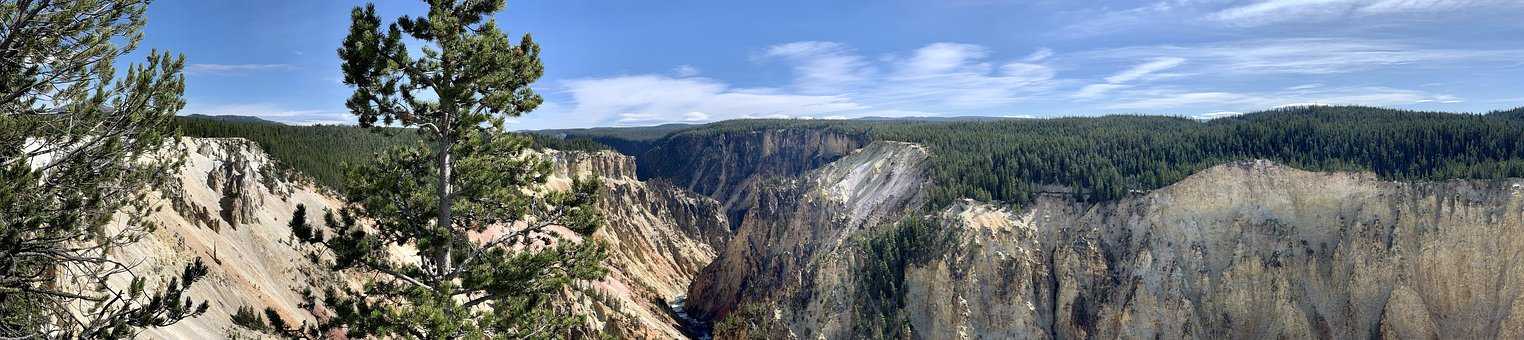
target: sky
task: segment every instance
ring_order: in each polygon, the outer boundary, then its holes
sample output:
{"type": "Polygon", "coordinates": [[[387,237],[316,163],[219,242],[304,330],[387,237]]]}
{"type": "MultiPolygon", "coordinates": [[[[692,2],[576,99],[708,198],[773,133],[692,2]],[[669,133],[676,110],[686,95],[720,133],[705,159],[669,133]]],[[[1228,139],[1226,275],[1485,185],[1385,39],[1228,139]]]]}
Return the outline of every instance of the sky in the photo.
{"type": "MultiPolygon", "coordinates": [[[[1290,105],[1347,104],[1455,112],[1484,112],[1524,105],[1524,0],[1153,0],[1131,1],[1039,0],[728,1],[512,0],[496,20],[513,37],[530,32],[541,46],[546,73],[533,87],[546,98],[541,108],[511,120],[511,129],[531,129],[697,123],[740,118],[838,119],[871,116],[995,116],[1034,117],[1151,114],[1212,118],[1290,105]]],[[[186,114],[242,114],[295,124],[354,124],[343,103],[353,91],[342,83],[336,49],[348,30],[350,9],[364,2],[295,0],[237,1],[157,0],[150,5],[142,48],[123,62],[139,62],[150,48],[187,55],[186,114]]],[[[421,1],[383,0],[375,4],[383,18],[424,14],[421,1]]]]}

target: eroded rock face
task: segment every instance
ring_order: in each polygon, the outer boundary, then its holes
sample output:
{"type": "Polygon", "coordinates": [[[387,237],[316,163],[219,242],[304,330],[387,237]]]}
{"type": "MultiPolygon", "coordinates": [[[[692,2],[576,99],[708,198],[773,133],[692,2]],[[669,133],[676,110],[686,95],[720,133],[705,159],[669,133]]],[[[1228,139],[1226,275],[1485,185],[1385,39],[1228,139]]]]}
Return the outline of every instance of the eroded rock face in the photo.
{"type": "Polygon", "coordinates": [[[134,271],[152,276],[178,272],[189,262],[200,257],[209,268],[209,275],[190,290],[189,295],[197,300],[207,300],[209,307],[207,314],[166,327],[145,330],[142,337],[158,339],[201,339],[253,334],[232,325],[229,315],[241,307],[272,308],[295,324],[313,321],[312,312],[300,307],[299,289],[324,281],[340,279],[334,274],[320,270],[304,259],[305,252],[297,248],[287,224],[297,204],[306,204],[314,224],[324,208],[337,208],[342,202],[307,183],[294,182],[278,175],[268,157],[253,142],[234,138],[184,138],[176,147],[186,154],[185,164],[179,169],[179,181],[153,196],[164,208],[149,217],[159,227],[138,243],[117,249],[112,255],[129,263],[142,262],[134,271]]]}
{"type": "MultiPolygon", "coordinates": [[[[906,264],[899,285],[904,300],[890,318],[903,318],[905,325],[888,333],[913,338],[1518,338],[1524,326],[1520,308],[1524,277],[1524,180],[1414,183],[1386,182],[1364,173],[1310,173],[1259,160],[1217,166],[1161,190],[1101,204],[1081,203],[1059,195],[1044,196],[1020,212],[966,200],[936,214],[953,243],[933,249],[931,260],[906,264]]],[[[748,305],[765,307],[761,313],[736,314],[750,319],[716,338],[758,335],[804,338],[853,338],[865,335],[863,274],[872,257],[857,241],[891,226],[886,223],[855,223],[849,208],[813,198],[820,186],[779,186],[793,189],[761,202],[742,224],[731,244],[694,286],[690,306],[718,319],[748,305]]],[[[878,210],[867,215],[884,222],[905,214],[904,210],[878,210]]],[[[847,200],[878,197],[884,190],[846,191],[847,200]]],[[[814,172],[803,180],[827,178],[814,172]]]]}
{"type": "Polygon", "coordinates": [[[552,188],[566,188],[573,177],[597,177],[605,188],[597,207],[604,213],[605,223],[591,238],[607,243],[611,252],[606,266],[611,272],[604,280],[592,284],[596,296],[577,295],[573,297],[593,316],[593,327],[606,334],[626,338],[672,339],[686,337],[683,323],[672,314],[670,303],[681,298],[694,278],[716,255],[716,251],[728,238],[729,225],[718,202],[659,181],[651,183],[636,180],[634,159],[611,151],[589,153],[552,151],[547,154],[557,164],[558,174],[549,181],[552,188]]]}
{"type": "MultiPolygon", "coordinates": [[[[349,279],[314,266],[304,257],[308,246],[297,245],[287,224],[297,204],[306,204],[312,224],[320,224],[323,209],[338,209],[343,201],[307,183],[292,181],[277,172],[269,157],[248,140],[187,138],[178,147],[188,155],[177,182],[154,198],[163,201],[164,208],[150,217],[160,227],[141,242],[118,250],[113,256],[133,262],[142,261],[139,273],[172,273],[199,256],[210,268],[210,275],[191,289],[190,297],[211,302],[207,314],[166,327],[147,330],[142,336],[157,339],[196,339],[259,336],[232,324],[229,315],[240,307],[273,308],[291,323],[314,322],[314,312],[300,307],[302,289],[323,287],[317,283],[349,279]]],[[[550,179],[550,188],[565,188],[574,176],[592,176],[602,181],[605,191],[598,205],[608,222],[592,238],[608,243],[610,275],[604,280],[587,284],[598,294],[572,294],[566,299],[591,316],[589,326],[599,332],[626,338],[685,338],[683,325],[675,319],[668,304],[683,296],[693,277],[716,256],[716,249],[728,239],[729,224],[717,202],[662,182],[647,183],[636,180],[634,159],[611,152],[584,153],[550,151],[547,156],[557,165],[557,174],[550,179]]]]}
{"type": "Polygon", "coordinates": [[[867,138],[818,129],[771,129],[756,131],[742,131],[707,134],[680,133],[662,140],[639,157],[641,179],[661,178],[675,185],[718,200],[725,208],[732,222],[737,223],[758,198],[754,188],[760,183],[774,177],[795,177],[829,163],[862,147],[868,143],[867,138]]]}
{"type": "Polygon", "coordinates": [[[826,315],[828,311],[850,306],[852,293],[837,274],[847,269],[843,250],[854,245],[848,238],[865,229],[885,222],[921,204],[925,182],[923,167],[928,152],[918,145],[893,142],[875,142],[826,166],[795,179],[777,179],[761,186],[757,199],[717,262],[706,268],[689,290],[688,310],[701,317],[715,321],[748,304],[788,301],[800,308],[783,310],[778,318],[788,320],[792,328],[831,329],[828,333],[850,326],[851,314],[826,315]]]}

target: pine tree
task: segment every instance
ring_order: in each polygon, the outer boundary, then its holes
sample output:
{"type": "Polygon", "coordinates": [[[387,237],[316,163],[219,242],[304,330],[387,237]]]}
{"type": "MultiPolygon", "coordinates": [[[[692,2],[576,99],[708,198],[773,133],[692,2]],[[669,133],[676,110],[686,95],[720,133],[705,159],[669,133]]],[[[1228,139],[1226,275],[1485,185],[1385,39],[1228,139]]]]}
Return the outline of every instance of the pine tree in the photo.
{"type": "Polygon", "coordinates": [[[183,105],[183,58],[155,51],[147,57],[147,65],[134,65],[119,80],[113,61],[135,49],[141,36],[147,0],[79,0],[69,1],[19,0],[0,2],[0,338],[130,338],[141,328],[167,325],[205,312],[206,303],[195,304],[183,293],[207,272],[198,258],[175,277],[159,279],[152,285],[131,266],[108,256],[110,251],[137,241],[156,227],[144,218],[158,207],[146,198],[151,189],[165,183],[182,156],[165,148],[174,140],[171,118],[183,105]],[[106,282],[129,282],[126,286],[106,282]]]}
{"type": "Polygon", "coordinates": [[[426,17],[403,17],[384,27],[371,5],[353,9],[351,30],[339,51],[345,83],[356,88],[347,105],[364,127],[395,125],[414,128],[422,143],[383,151],[368,165],[349,169],[345,184],[347,208],[324,215],[331,236],[326,240],[305,237],[306,242],[322,244],[334,253],[333,268],[374,274],[361,290],[342,285],[328,288],[324,300],[352,337],[385,336],[428,339],[549,338],[568,336],[580,319],[552,301],[578,281],[601,278],[606,271],[599,265],[606,254],[602,245],[559,237],[555,225],[586,236],[602,222],[592,205],[599,184],[578,179],[569,191],[543,190],[552,165],[527,151],[530,139],[505,132],[504,119],[528,113],[542,102],[529,85],[543,74],[538,47],[527,34],[516,44],[500,31],[492,15],[504,8],[504,1],[464,1],[432,0],[426,17]],[[403,36],[425,44],[415,58],[403,41],[403,36]],[[417,251],[413,260],[399,260],[392,252],[398,248],[417,251]]]}

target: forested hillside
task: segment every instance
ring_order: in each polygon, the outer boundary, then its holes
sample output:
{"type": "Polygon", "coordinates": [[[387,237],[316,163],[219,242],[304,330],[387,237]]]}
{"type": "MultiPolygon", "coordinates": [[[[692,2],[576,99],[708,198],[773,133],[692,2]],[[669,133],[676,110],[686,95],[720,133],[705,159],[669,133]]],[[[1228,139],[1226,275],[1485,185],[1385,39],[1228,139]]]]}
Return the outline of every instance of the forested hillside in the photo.
{"type": "MultiPolygon", "coordinates": [[[[680,163],[696,155],[678,152],[641,152],[680,134],[714,135],[772,129],[826,129],[882,140],[906,141],[923,144],[932,150],[932,175],[938,186],[932,196],[937,205],[962,197],[1022,204],[1041,191],[1073,192],[1093,201],[1118,198],[1132,190],[1150,190],[1168,185],[1206,167],[1236,160],[1265,158],[1309,170],[1370,170],[1385,178],[1407,180],[1524,177],[1524,110],[1518,109],[1481,115],[1407,111],[1364,107],[1316,107],[1285,108],[1208,121],[1162,116],[1122,116],[958,122],[785,120],[746,120],[721,122],[672,132],[667,138],[606,143],[643,158],[641,163],[680,163]]],[[[607,140],[619,136],[591,134],[568,136],[607,140]]]]}
{"type": "MultiPolygon", "coordinates": [[[[657,127],[554,130],[531,134],[539,145],[559,149],[598,149],[609,147],[639,157],[643,164],[677,164],[701,155],[668,151],[646,152],[677,135],[702,137],[774,129],[822,129],[879,140],[907,141],[922,144],[932,149],[931,173],[937,185],[932,197],[939,205],[961,197],[1020,204],[1045,191],[1074,193],[1091,200],[1116,199],[1130,191],[1158,189],[1212,165],[1243,159],[1267,159],[1310,170],[1370,170],[1385,178],[1407,180],[1524,177],[1524,108],[1479,115],[1423,112],[1361,107],[1294,107],[1207,121],[1161,116],[1126,116],[952,121],[879,120],[735,120],[702,125],[666,125],[657,127]]],[[[330,187],[338,188],[342,164],[367,161],[375,151],[416,142],[416,135],[409,129],[383,129],[377,132],[350,126],[305,126],[181,117],[178,121],[185,135],[199,137],[241,137],[255,141],[280,161],[330,187]]]]}
{"type": "MultiPolygon", "coordinates": [[[[394,147],[412,145],[420,141],[413,129],[395,128],[367,129],[354,126],[328,125],[301,126],[287,125],[260,120],[241,119],[218,116],[177,117],[176,122],[183,134],[190,137],[234,137],[252,140],[284,166],[311,177],[319,184],[335,189],[342,189],[343,164],[359,164],[370,161],[375,153],[394,147]]],[[[537,146],[564,150],[594,150],[607,148],[590,140],[574,138],[570,139],[551,138],[534,134],[526,134],[534,137],[534,142],[537,146]]]]}

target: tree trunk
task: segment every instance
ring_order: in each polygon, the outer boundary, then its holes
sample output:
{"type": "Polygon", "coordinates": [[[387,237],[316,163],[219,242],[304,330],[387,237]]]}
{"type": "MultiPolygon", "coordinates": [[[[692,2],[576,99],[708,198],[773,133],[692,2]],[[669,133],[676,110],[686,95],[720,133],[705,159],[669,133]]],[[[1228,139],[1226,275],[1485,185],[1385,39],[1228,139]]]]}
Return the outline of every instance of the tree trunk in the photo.
{"type": "MultiPolygon", "coordinates": [[[[452,219],[452,175],[453,165],[450,152],[454,139],[448,128],[441,129],[441,137],[439,145],[437,160],[440,171],[438,186],[439,212],[438,210],[436,225],[450,236],[454,237],[451,223],[452,219]]],[[[442,277],[451,271],[450,249],[452,240],[446,240],[443,248],[435,254],[435,262],[438,267],[438,275],[442,277]]],[[[448,126],[449,114],[446,113],[441,126],[448,126]]]]}

